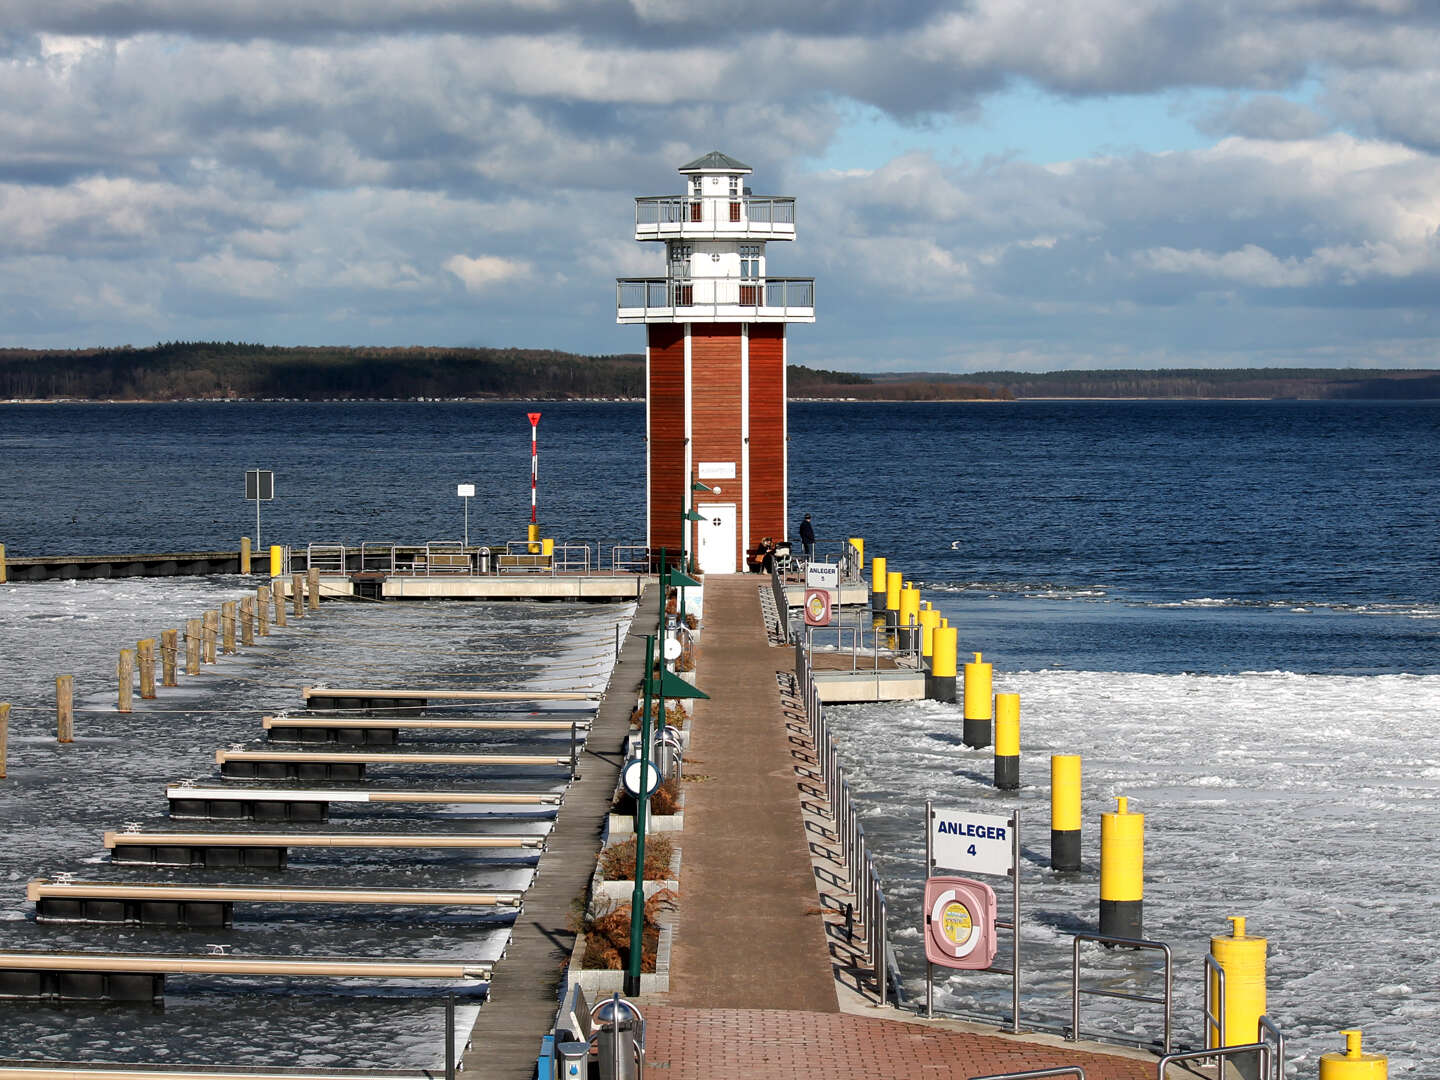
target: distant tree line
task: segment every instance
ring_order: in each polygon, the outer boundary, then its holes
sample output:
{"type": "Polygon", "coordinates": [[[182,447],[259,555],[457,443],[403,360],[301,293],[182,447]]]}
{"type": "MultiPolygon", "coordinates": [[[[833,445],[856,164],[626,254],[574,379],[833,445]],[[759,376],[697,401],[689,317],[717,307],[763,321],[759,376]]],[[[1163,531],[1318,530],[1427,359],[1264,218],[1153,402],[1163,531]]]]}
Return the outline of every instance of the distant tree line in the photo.
{"type": "MultiPolygon", "coordinates": [[[[0,399],[163,400],[224,399],[368,400],[429,398],[636,399],[644,397],[645,366],[642,354],[584,355],[551,350],[508,348],[426,348],[281,347],[232,342],[176,342],[144,347],[68,350],[0,349],[0,399]]],[[[1015,372],[863,374],[790,365],[787,378],[791,398],[913,401],[1036,398],[1183,398],[1440,399],[1440,370],[1210,369],[1064,371],[1032,374],[1015,372]]]]}

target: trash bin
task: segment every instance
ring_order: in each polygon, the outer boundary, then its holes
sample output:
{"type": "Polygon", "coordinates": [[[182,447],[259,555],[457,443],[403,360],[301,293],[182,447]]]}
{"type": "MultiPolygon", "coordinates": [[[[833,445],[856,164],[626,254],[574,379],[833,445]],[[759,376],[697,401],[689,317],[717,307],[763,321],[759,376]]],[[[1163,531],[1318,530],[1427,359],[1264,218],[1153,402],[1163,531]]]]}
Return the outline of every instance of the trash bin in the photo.
{"type": "Polygon", "coordinates": [[[643,1020],[635,1007],[615,994],[610,1000],[599,1003],[592,1011],[592,1019],[596,1026],[595,1036],[598,1054],[600,1080],[639,1080],[639,1048],[643,1039],[643,1020]]]}
{"type": "Polygon", "coordinates": [[[490,551],[489,547],[478,547],[478,573],[487,575],[490,571],[490,551]]]}

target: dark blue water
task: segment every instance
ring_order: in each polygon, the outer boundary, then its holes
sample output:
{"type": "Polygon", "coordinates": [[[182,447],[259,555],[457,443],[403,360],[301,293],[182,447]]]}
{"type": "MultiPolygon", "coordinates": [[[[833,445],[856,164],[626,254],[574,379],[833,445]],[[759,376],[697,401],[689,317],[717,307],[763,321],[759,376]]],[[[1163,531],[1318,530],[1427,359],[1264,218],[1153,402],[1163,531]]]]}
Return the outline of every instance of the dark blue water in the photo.
{"type": "MultiPolygon", "coordinates": [[[[1440,475],[1440,403],[1190,402],[1026,402],[1009,404],[793,404],[790,408],[791,518],[811,511],[822,539],[858,535],[980,640],[998,663],[1017,668],[1063,667],[1131,671],[1437,672],[1440,540],[1435,476],[1440,475]]],[[[261,507],[263,543],[458,540],[465,526],[456,483],[475,483],[469,537],[491,543],[523,536],[530,512],[530,432],[525,404],[10,405],[0,412],[0,453],[8,478],[0,499],[0,539],[13,555],[229,547],[255,532],[254,505],[242,498],[245,468],[273,468],[278,499],[261,507]]],[[[541,404],[539,506],[545,534],[610,546],[643,538],[644,412],[639,404],[541,404]]]]}

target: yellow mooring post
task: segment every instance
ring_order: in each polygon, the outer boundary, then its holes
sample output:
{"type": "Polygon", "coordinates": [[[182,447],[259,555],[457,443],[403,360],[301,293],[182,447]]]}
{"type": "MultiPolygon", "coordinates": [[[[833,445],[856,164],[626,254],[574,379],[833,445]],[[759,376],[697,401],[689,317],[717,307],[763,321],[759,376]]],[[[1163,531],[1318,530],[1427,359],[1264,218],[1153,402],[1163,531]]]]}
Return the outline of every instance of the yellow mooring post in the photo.
{"type": "Polygon", "coordinates": [[[975,652],[973,661],[964,664],[964,703],[962,741],[965,746],[973,748],[982,748],[991,745],[992,711],[992,689],[993,665],[983,661],[981,653],[975,652]]]}
{"type": "Polygon", "coordinates": [[[1019,773],[1020,757],[1020,696],[1016,693],[1000,693],[995,695],[995,742],[994,781],[996,789],[1007,790],[1017,790],[1020,785],[1019,773]]]}
{"type": "Polygon", "coordinates": [[[117,665],[118,690],[117,699],[117,711],[124,713],[133,712],[133,701],[135,654],[134,650],[121,648],[117,665]]]}
{"type": "Polygon", "coordinates": [[[1144,815],[1128,813],[1128,798],[1117,797],[1117,812],[1101,814],[1101,860],[1099,933],[1108,937],[1143,939],[1143,849],[1144,815]]]}
{"type": "Polygon", "coordinates": [[[527,527],[527,549],[530,554],[539,554],[541,550],[540,545],[540,527],[538,523],[530,523],[527,527]]]}
{"type": "Polygon", "coordinates": [[[311,567],[306,570],[306,590],[310,612],[318,612],[320,605],[319,569],[311,567]]]}
{"type": "Polygon", "coordinates": [[[848,543],[855,548],[857,556],[856,565],[856,570],[863,570],[864,566],[864,540],[860,537],[848,537],[848,543]]]}
{"type": "Polygon", "coordinates": [[[897,571],[887,571],[886,575],[885,616],[885,624],[888,629],[896,629],[899,624],[899,618],[900,596],[904,585],[903,574],[897,571]]]}
{"type": "Polygon", "coordinates": [[[899,646],[902,650],[909,651],[917,649],[919,633],[920,591],[907,582],[900,591],[898,612],[900,629],[899,634],[899,646]]]}
{"type": "Polygon", "coordinates": [[[178,629],[166,629],[161,631],[161,654],[162,686],[167,687],[174,687],[178,685],[177,675],[178,659],[178,629]]]}
{"type": "Polygon", "coordinates": [[[239,572],[243,575],[249,575],[251,571],[252,554],[250,537],[246,536],[242,536],[240,541],[239,572]]]}
{"type": "Polygon", "coordinates": [[[1388,1060],[1386,1056],[1362,1052],[1362,1032],[1358,1028],[1339,1032],[1346,1038],[1346,1050],[1342,1052],[1332,1052],[1321,1055],[1319,1069],[1319,1080],[1388,1080],[1388,1060]]]}
{"type": "Polygon", "coordinates": [[[930,671],[927,677],[927,697],[933,700],[951,703],[956,702],[958,629],[941,624],[933,631],[933,654],[930,671]]]}
{"type": "Polygon", "coordinates": [[[1082,843],[1081,839],[1082,815],[1081,782],[1082,762],[1080,755],[1051,755],[1051,867],[1057,871],[1073,872],[1081,870],[1082,843]]]}
{"type": "Polygon", "coordinates": [[[270,576],[272,579],[280,576],[284,573],[284,550],[283,546],[277,545],[272,545],[269,550],[270,554],[270,576]]]}
{"type": "Polygon", "coordinates": [[[9,715],[11,707],[9,703],[0,702],[0,779],[6,778],[7,773],[8,745],[8,727],[9,715]]]}
{"type": "Polygon", "coordinates": [[[921,629],[921,654],[928,667],[931,663],[934,653],[934,632],[940,625],[940,613],[927,602],[919,613],[919,618],[921,629]]]}
{"type": "Polygon", "coordinates": [[[879,616],[883,615],[887,590],[887,561],[885,557],[877,557],[872,560],[871,571],[872,578],[871,599],[871,609],[872,615],[879,616]]]}
{"type": "Polygon", "coordinates": [[[1224,1019],[1224,1032],[1214,1024],[1207,1024],[1206,1048],[1250,1044],[1261,1040],[1259,1020],[1266,1012],[1266,939],[1262,937],[1247,937],[1245,917],[1229,916],[1232,927],[1231,935],[1210,937],[1210,955],[1224,972],[1224,1002],[1219,1001],[1219,977],[1212,971],[1208,976],[1210,1001],[1224,1019]]]}
{"type": "Polygon", "coordinates": [[[155,679],[155,638],[148,638],[137,641],[136,660],[139,672],[140,697],[145,700],[156,698],[155,679]]]}
{"type": "Polygon", "coordinates": [[[56,677],[57,733],[57,741],[61,743],[74,743],[73,693],[73,675],[61,675],[56,677]]]}

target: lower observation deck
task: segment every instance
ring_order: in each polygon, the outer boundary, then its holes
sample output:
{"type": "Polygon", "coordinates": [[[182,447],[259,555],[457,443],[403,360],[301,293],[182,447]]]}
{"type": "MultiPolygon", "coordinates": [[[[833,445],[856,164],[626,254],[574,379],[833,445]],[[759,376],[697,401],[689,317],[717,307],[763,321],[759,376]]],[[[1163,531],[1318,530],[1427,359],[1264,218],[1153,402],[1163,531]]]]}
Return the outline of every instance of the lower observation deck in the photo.
{"type": "Polygon", "coordinates": [[[815,322],[814,278],[772,278],[751,282],[729,279],[679,281],[663,278],[617,279],[617,322],[621,324],[709,322],[815,322]]]}

